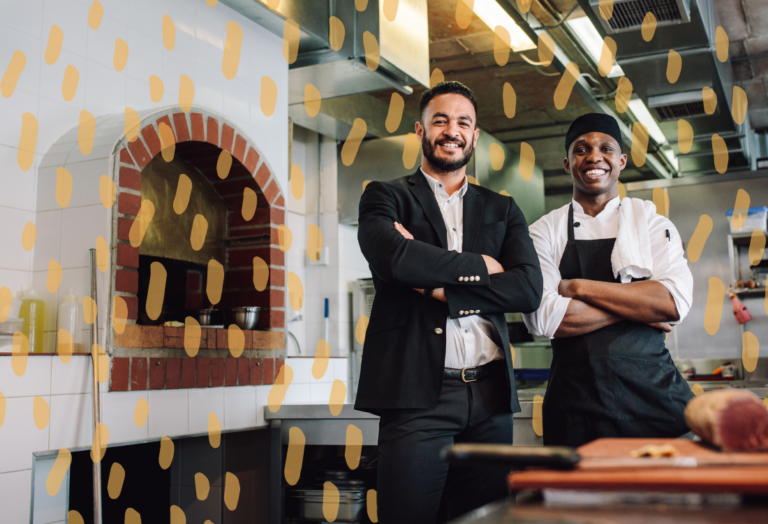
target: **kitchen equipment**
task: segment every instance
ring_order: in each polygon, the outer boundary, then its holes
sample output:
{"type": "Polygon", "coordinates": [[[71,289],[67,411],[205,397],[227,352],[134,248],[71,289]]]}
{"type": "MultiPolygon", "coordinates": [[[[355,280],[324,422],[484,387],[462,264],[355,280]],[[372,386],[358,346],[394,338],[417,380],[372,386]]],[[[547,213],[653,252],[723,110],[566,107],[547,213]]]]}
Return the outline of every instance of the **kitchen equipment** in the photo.
{"type": "Polygon", "coordinates": [[[487,465],[506,468],[536,466],[559,470],[569,470],[575,468],[581,459],[580,455],[572,448],[564,447],[517,446],[498,444],[457,444],[446,448],[441,453],[442,458],[452,464],[463,465],[487,465]]]}
{"type": "Polygon", "coordinates": [[[735,317],[739,324],[743,324],[749,321],[753,318],[750,313],[746,306],[741,302],[729,288],[729,295],[733,305],[733,312],[735,317]]]}
{"type": "Polygon", "coordinates": [[[751,233],[755,228],[765,233],[768,233],[768,207],[761,206],[759,207],[750,207],[747,212],[747,216],[743,225],[740,229],[734,229],[731,219],[735,210],[731,209],[726,212],[726,216],[728,220],[731,233],[751,233]]]}
{"type": "Polygon", "coordinates": [[[215,317],[219,316],[219,310],[215,309],[202,309],[197,311],[197,320],[201,326],[208,326],[213,325],[216,321],[215,317]]]}
{"type": "Polygon", "coordinates": [[[44,301],[38,298],[36,290],[30,289],[23,294],[19,315],[24,321],[22,332],[28,339],[30,352],[39,353],[43,353],[43,345],[45,314],[45,305],[44,301]]]}
{"type": "MultiPolygon", "coordinates": [[[[71,335],[73,342],[72,352],[83,352],[83,345],[81,341],[82,335],[82,321],[83,319],[82,310],[77,296],[71,288],[68,294],[59,306],[58,315],[58,330],[65,330],[71,335]]],[[[58,351],[58,345],[62,342],[58,339],[57,346],[58,351]]]]}
{"type": "MultiPolygon", "coordinates": [[[[365,520],[366,510],[366,491],[362,489],[339,489],[339,501],[337,517],[334,522],[359,522],[365,520]]],[[[289,496],[298,502],[299,519],[318,522],[327,522],[323,512],[323,489],[292,489],[289,496]]]]}
{"type": "Polygon", "coordinates": [[[575,490],[713,493],[768,494],[768,453],[724,453],[687,439],[599,439],[576,449],[582,459],[573,471],[529,470],[510,473],[508,480],[510,489],[517,490],[564,489],[575,490]],[[672,460],[648,458],[636,463],[630,462],[632,451],[647,445],[671,444],[680,454],[672,460]],[[698,466],[691,467],[693,458],[698,466]]]}
{"type": "Polygon", "coordinates": [[[234,324],[245,330],[250,330],[254,329],[258,321],[261,308],[259,307],[238,307],[225,310],[225,313],[227,324],[234,324]]]}

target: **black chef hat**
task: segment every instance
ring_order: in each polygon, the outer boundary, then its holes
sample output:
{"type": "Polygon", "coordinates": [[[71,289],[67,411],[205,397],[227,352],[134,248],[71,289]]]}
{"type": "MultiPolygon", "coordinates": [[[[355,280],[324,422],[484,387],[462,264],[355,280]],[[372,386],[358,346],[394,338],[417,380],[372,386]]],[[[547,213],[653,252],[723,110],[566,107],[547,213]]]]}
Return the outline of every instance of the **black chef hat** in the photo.
{"type": "Polygon", "coordinates": [[[567,156],[571,144],[582,135],[593,132],[597,132],[607,134],[616,140],[621,148],[622,146],[622,139],[620,129],[616,119],[608,115],[600,113],[590,113],[578,117],[571,125],[568,130],[565,143],[566,154],[567,156]]]}

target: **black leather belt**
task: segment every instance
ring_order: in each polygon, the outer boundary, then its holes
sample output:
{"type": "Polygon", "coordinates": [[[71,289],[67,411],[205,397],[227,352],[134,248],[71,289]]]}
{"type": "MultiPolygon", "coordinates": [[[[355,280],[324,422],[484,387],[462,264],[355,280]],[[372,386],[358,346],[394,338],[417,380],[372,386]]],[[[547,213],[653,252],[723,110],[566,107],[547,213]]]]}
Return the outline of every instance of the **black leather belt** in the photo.
{"type": "Polygon", "coordinates": [[[483,380],[494,375],[503,369],[504,360],[497,360],[479,367],[458,369],[445,368],[444,373],[444,377],[450,379],[457,379],[467,383],[483,380]]]}

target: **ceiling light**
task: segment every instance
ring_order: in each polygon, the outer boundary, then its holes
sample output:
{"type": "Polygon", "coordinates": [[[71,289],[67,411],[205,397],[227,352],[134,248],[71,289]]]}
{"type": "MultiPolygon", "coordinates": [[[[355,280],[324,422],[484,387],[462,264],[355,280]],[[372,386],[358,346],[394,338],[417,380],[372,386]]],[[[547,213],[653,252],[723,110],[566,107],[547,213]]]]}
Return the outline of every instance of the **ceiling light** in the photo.
{"type": "MultiPolygon", "coordinates": [[[[572,29],[575,35],[585,48],[596,64],[599,63],[603,45],[603,39],[587,16],[567,21],[568,26],[572,29]]],[[[607,77],[610,78],[625,76],[622,68],[615,62],[607,77]]]]}
{"type": "Polygon", "coordinates": [[[499,24],[509,32],[511,39],[511,51],[518,52],[532,49],[536,49],[536,45],[518,25],[514,21],[506,11],[498,4],[496,0],[474,0],[473,12],[493,31],[499,24]]]}
{"type": "Polygon", "coordinates": [[[666,143],[666,138],[653,117],[641,99],[631,99],[629,102],[629,108],[638,120],[647,127],[649,134],[658,144],[662,144],[666,143]]]}

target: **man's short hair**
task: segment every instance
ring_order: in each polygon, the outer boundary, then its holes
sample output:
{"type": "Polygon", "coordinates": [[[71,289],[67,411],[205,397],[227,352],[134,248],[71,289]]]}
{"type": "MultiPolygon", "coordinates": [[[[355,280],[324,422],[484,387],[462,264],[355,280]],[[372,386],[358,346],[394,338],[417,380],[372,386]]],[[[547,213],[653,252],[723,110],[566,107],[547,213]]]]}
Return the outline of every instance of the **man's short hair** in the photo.
{"type": "Polygon", "coordinates": [[[437,96],[445,94],[458,94],[468,99],[473,105],[477,118],[477,102],[473,92],[470,88],[459,82],[455,81],[445,81],[437,84],[422,94],[420,101],[420,119],[423,118],[424,112],[430,101],[437,96]]]}

